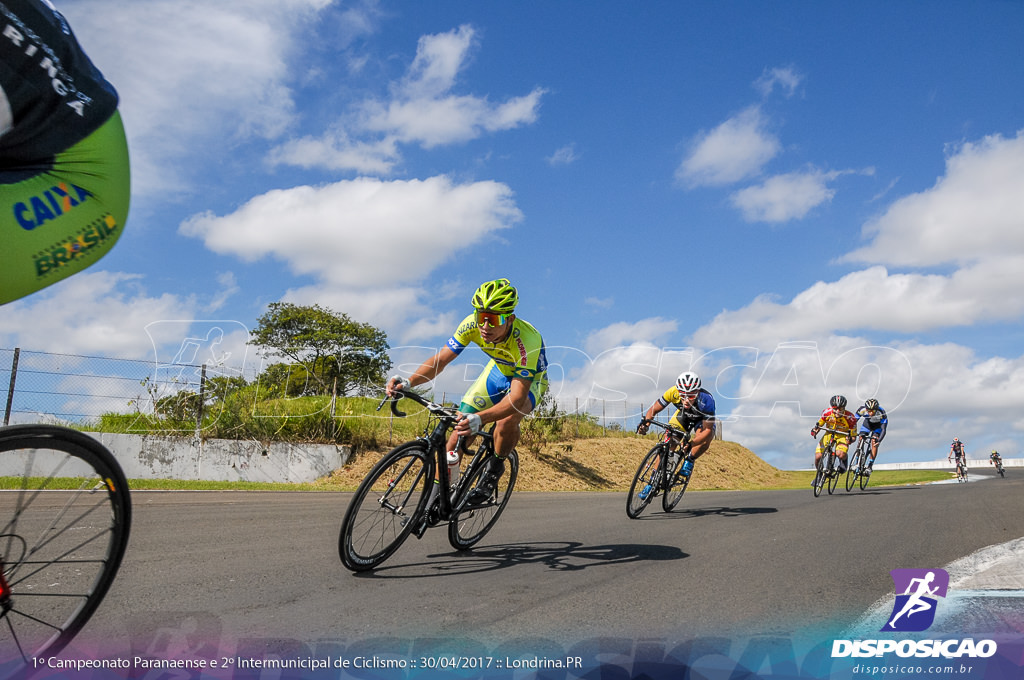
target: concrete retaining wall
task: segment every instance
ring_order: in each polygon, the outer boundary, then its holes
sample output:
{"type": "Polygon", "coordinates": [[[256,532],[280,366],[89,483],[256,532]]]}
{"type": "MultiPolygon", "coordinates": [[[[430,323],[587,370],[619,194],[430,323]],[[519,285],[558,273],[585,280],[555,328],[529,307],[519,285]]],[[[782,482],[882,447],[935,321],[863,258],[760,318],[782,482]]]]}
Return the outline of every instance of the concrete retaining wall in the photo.
{"type": "MultiPolygon", "coordinates": [[[[200,440],[189,437],[164,437],[121,434],[87,433],[101,442],[113,453],[129,479],[162,479],[301,483],[313,481],[343,466],[351,456],[351,446],[275,443],[267,445],[254,441],[220,440],[200,440]]],[[[5,470],[0,460],[0,474],[21,474],[16,470],[5,470]]]]}
{"type": "MultiPolygon", "coordinates": [[[[924,462],[886,463],[876,463],[872,468],[876,470],[896,470],[917,469],[938,470],[947,469],[955,473],[955,465],[944,458],[936,461],[924,462]]],[[[967,459],[968,470],[975,468],[992,468],[988,457],[981,459],[967,459]]],[[[1024,458],[1003,458],[1003,468],[1024,467],[1024,458]]],[[[881,451],[878,457],[882,457],[883,453],[881,451]]]]}

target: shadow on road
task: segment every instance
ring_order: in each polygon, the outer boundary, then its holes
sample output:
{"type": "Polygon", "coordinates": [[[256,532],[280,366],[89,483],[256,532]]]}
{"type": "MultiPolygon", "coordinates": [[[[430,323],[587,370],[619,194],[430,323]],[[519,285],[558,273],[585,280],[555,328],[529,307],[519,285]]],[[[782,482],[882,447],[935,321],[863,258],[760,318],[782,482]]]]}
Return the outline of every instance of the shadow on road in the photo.
{"type": "Polygon", "coordinates": [[[358,574],[361,578],[421,578],[483,572],[529,564],[542,564],[555,571],[575,571],[593,567],[634,562],[679,560],[690,556],[674,546],[630,544],[589,546],[581,543],[567,541],[550,543],[502,544],[473,549],[472,552],[452,552],[430,555],[430,561],[379,568],[375,571],[358,574]]]}
{"type": "Polygon", "coordinates": [[[733,517],[738,517],[762,514],[777,513],[779,509],[770,507],[751,507],[737,508],[722,506],[707,508],[676,508],[672,513],[656,512],[640,516],[636,521],[681,519],[710,516],[733,517]]]}

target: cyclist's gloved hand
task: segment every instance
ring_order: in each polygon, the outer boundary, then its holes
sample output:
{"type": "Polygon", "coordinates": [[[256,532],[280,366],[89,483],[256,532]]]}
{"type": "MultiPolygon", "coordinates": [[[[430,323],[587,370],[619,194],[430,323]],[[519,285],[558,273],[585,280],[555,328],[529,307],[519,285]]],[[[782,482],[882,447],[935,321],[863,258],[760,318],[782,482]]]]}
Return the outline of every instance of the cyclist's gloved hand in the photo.
{"type": "Polygon", "coordinates": [[[482,427],[482,419],[478,414],[474,413],[463,414],[456,426],[456,431],[460,436],[464,436],[478,433],[482,427]]]}
{"type": "Polygon", "coordinates": [[[389,397],[396,396],[398,390],[408,385],[408,380],[398,375],[393,375],[388,381],[386,388],[386,392],[389,397]]]}
{"type": "Polygon", "coordinates": [[[643,435],[647,433],[649,429],[649,424],[647,420],[642,420],[637,427],[636,432],[641,435],[643,435]]]}
{"type": "Polygon", "coordinates": [[[816,438],[818,434],[819,430],[819,428],[815,427],[811,429],[811,434],[812,438],[816,438]]]}

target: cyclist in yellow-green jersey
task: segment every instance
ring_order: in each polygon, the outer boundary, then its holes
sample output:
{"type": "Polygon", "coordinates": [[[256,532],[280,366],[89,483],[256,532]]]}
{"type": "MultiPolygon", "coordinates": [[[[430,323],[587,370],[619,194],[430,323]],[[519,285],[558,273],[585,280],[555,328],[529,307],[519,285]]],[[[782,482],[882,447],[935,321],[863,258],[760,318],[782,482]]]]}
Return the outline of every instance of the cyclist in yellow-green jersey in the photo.
{"type": "Polygon", "coordinates": [[[542,336],[534,327],[514,314],[518,299],[517,291],[506,278],[483,283],[476,291],[472,299],[474,312],[463,320],[445,345],[408,377],[394,376],[388,380],[387,391],[391,397],[399,387],[414,387],[434,379],[471,343],[476,343],[491,360],[463,397],[459,409],[463,414],[448,442],[449,451],[454,450],[458,436],[470,436],[480,431],[484,424],[495,423],[494,438],[496,458],[485,479],[495,483],[504,469],[504,459],[519,441],[521,420],[536,407],[547,387],[547,363],[542,336]]]}

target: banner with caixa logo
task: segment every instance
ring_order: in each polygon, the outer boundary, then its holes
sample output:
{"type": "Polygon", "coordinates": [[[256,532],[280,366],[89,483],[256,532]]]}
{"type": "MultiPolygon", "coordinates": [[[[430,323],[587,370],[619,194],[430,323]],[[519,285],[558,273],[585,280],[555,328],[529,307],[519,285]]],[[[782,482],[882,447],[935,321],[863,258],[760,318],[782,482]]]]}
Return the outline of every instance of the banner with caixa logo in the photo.
{"type": "Polygon", "coordinates": [[[873,659],[853,667],[854,674],[870,675],[891,674],[900,670],[932,675],[943,675],[942,671],[967,674],[984,667],[969,663],[993,657],[999,649],[995,640],[970,637],[943,638],[917,635],[931,628],[941,607],[945,606],[949,588],[949,574],[941,568],[925,569],[895,569],[890,572],[893,582],[895,595],[891,611],[881,626],[877,639],[838,639],[833,641],[832,658],[873,659]],[[963,661],[956,667],[949,662],[953,660],[963,661]]]}

